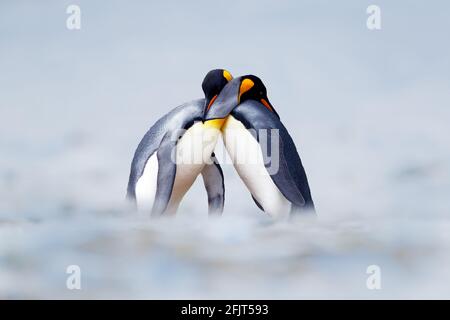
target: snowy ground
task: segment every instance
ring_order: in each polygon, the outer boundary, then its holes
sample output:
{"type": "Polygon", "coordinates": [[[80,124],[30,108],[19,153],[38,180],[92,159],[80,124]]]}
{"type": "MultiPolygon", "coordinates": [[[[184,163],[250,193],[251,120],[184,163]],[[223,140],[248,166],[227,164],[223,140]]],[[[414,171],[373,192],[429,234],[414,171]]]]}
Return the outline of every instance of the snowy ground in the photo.
{"type": "Polygon", "coordinates": [[[140,1],[126,5],[120,1],[94,2],[81,0],[82,30],[70,31],[65,28],[66,8],[72,1],[48,2],[44,4],[4,1],[0,6],[0,298],[411,298],[450,298],[450,90],[450,45],[443,40],[449,28],[449,3],[400,2],[377,1],[382,10],[382,30],[370,31],[365,27],[367,2],[349,1],[344,4],[286,1],[278,5],[263,1],[181,4],[171,1],[159,5],[140,1]],[[296,142],[309,177],[318,212],[318,220],[273,223],[258,211],[232,167],[225,165],[226,205],[223,219],[208,219],[205,194],[200,179],[188,194],[176,219],[150,220],[130,212],[123,203],[132,153],[146,129],[170,108],[202,95],[200,85],[206,71],[223,66],[233,74],[256,73],[267,84],[269,97],[296,142]],[[82,290],[66,289],[67,265],[80,265],[82,290]],[[367,290],[367,266],[378,265],[381,269],[381,290],[367,290]]]}

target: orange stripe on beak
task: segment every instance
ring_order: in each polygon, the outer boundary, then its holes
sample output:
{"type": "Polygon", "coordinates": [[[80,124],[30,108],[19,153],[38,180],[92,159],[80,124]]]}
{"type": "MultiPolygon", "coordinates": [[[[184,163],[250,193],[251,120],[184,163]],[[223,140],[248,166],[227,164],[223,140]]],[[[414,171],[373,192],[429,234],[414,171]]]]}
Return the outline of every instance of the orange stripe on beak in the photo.
{"type": "Polygon", "coordinates": [[[273,112],[273,110],[269,103],[264,99],[261,99],[261,103],[268,109],[272,112],[273,112]]]}
{"type": "Polygon", "coordinates": [[[214,102],[217,98],[218,95],[215,95],[211,100],[207,107],[206,111],[208,111],[214,102]]]}

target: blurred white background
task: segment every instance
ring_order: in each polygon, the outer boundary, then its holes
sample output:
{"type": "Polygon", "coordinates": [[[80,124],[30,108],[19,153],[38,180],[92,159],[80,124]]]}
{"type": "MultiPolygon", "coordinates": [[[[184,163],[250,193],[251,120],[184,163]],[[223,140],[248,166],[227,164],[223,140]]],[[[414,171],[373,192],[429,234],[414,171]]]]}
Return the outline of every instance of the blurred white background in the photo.
{"type": "Polygon", "coordinates": [[[449,248],[450,174],[450,46],[448,40],[450,4],[444,1],[260,1],[92,1],[1,1],[0,9],[0,298],[62,297],[67,298],[387,298],[449,298],[450,262],[449,248]],[[225,165],[226,198],[224,219],[208,221],[206,196],[200,178],[186,197],[176,219],[155,222],[128,212],[123,204],[130,164],[136,146],[147,129],[168,110],[188,100],[202,97],[201,82],[207,70],[226,67],[234,76],[253,73],[264,80],[270,98],[297,145],[310,182],[319,217],[318,221],[272,224],[259,212],[233,168],[225,165]],[[65,285],[68,264],[81,265],[83,290],[70,292],[65,285]],[[372,264],[382,267],[382,290],[366,289],[366,267],[372,264]],[[81,30],[66,29],[66,7],[74,3],[81,7],[81,30]],[[371,3],[381,7],[382,30],[368,30],[366,9],[371,3]]]}

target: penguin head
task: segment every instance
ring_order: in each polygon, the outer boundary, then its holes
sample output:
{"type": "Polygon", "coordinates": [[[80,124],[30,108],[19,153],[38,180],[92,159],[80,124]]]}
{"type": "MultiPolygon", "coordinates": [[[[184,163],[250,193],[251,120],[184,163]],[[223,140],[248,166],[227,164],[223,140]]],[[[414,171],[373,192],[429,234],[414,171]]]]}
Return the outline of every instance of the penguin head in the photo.
{"type": "Polygon", "coordinates": [[[218,96],[227,83],[233,79],[232,75],[228,71],[224,69],[215,69],[208,72],[205,77],[202,83],[202,87],[205,97],[205,106],[204,111],[206,111],[215,100],[218,96]]]}
{"type": "Polygon", "coordinates": [[[246,75],[234,79],[228,82],[217,97],[206,110],[204,118],[205,121],[219,119],[223,119],[227,117],[231,111],[241,103],[248,100],[254,100],[261,103],[261,107],[265,107],[279,118],[277,113],[270,102],[267,96],[267,90],[261,79],[253,75],[246,75]]]}

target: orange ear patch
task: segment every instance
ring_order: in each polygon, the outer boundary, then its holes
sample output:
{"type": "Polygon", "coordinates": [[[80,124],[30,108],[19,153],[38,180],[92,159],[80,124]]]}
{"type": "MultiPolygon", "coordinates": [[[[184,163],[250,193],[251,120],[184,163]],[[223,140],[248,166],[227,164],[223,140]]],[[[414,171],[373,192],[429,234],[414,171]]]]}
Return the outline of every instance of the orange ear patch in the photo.
{"type": "Polygon", "coordinates": [[[227,81],[231,81],[233,78],[231,74],[226,70],[223,70],[223,75],[225,79],[226,77],[227,81]]]}

